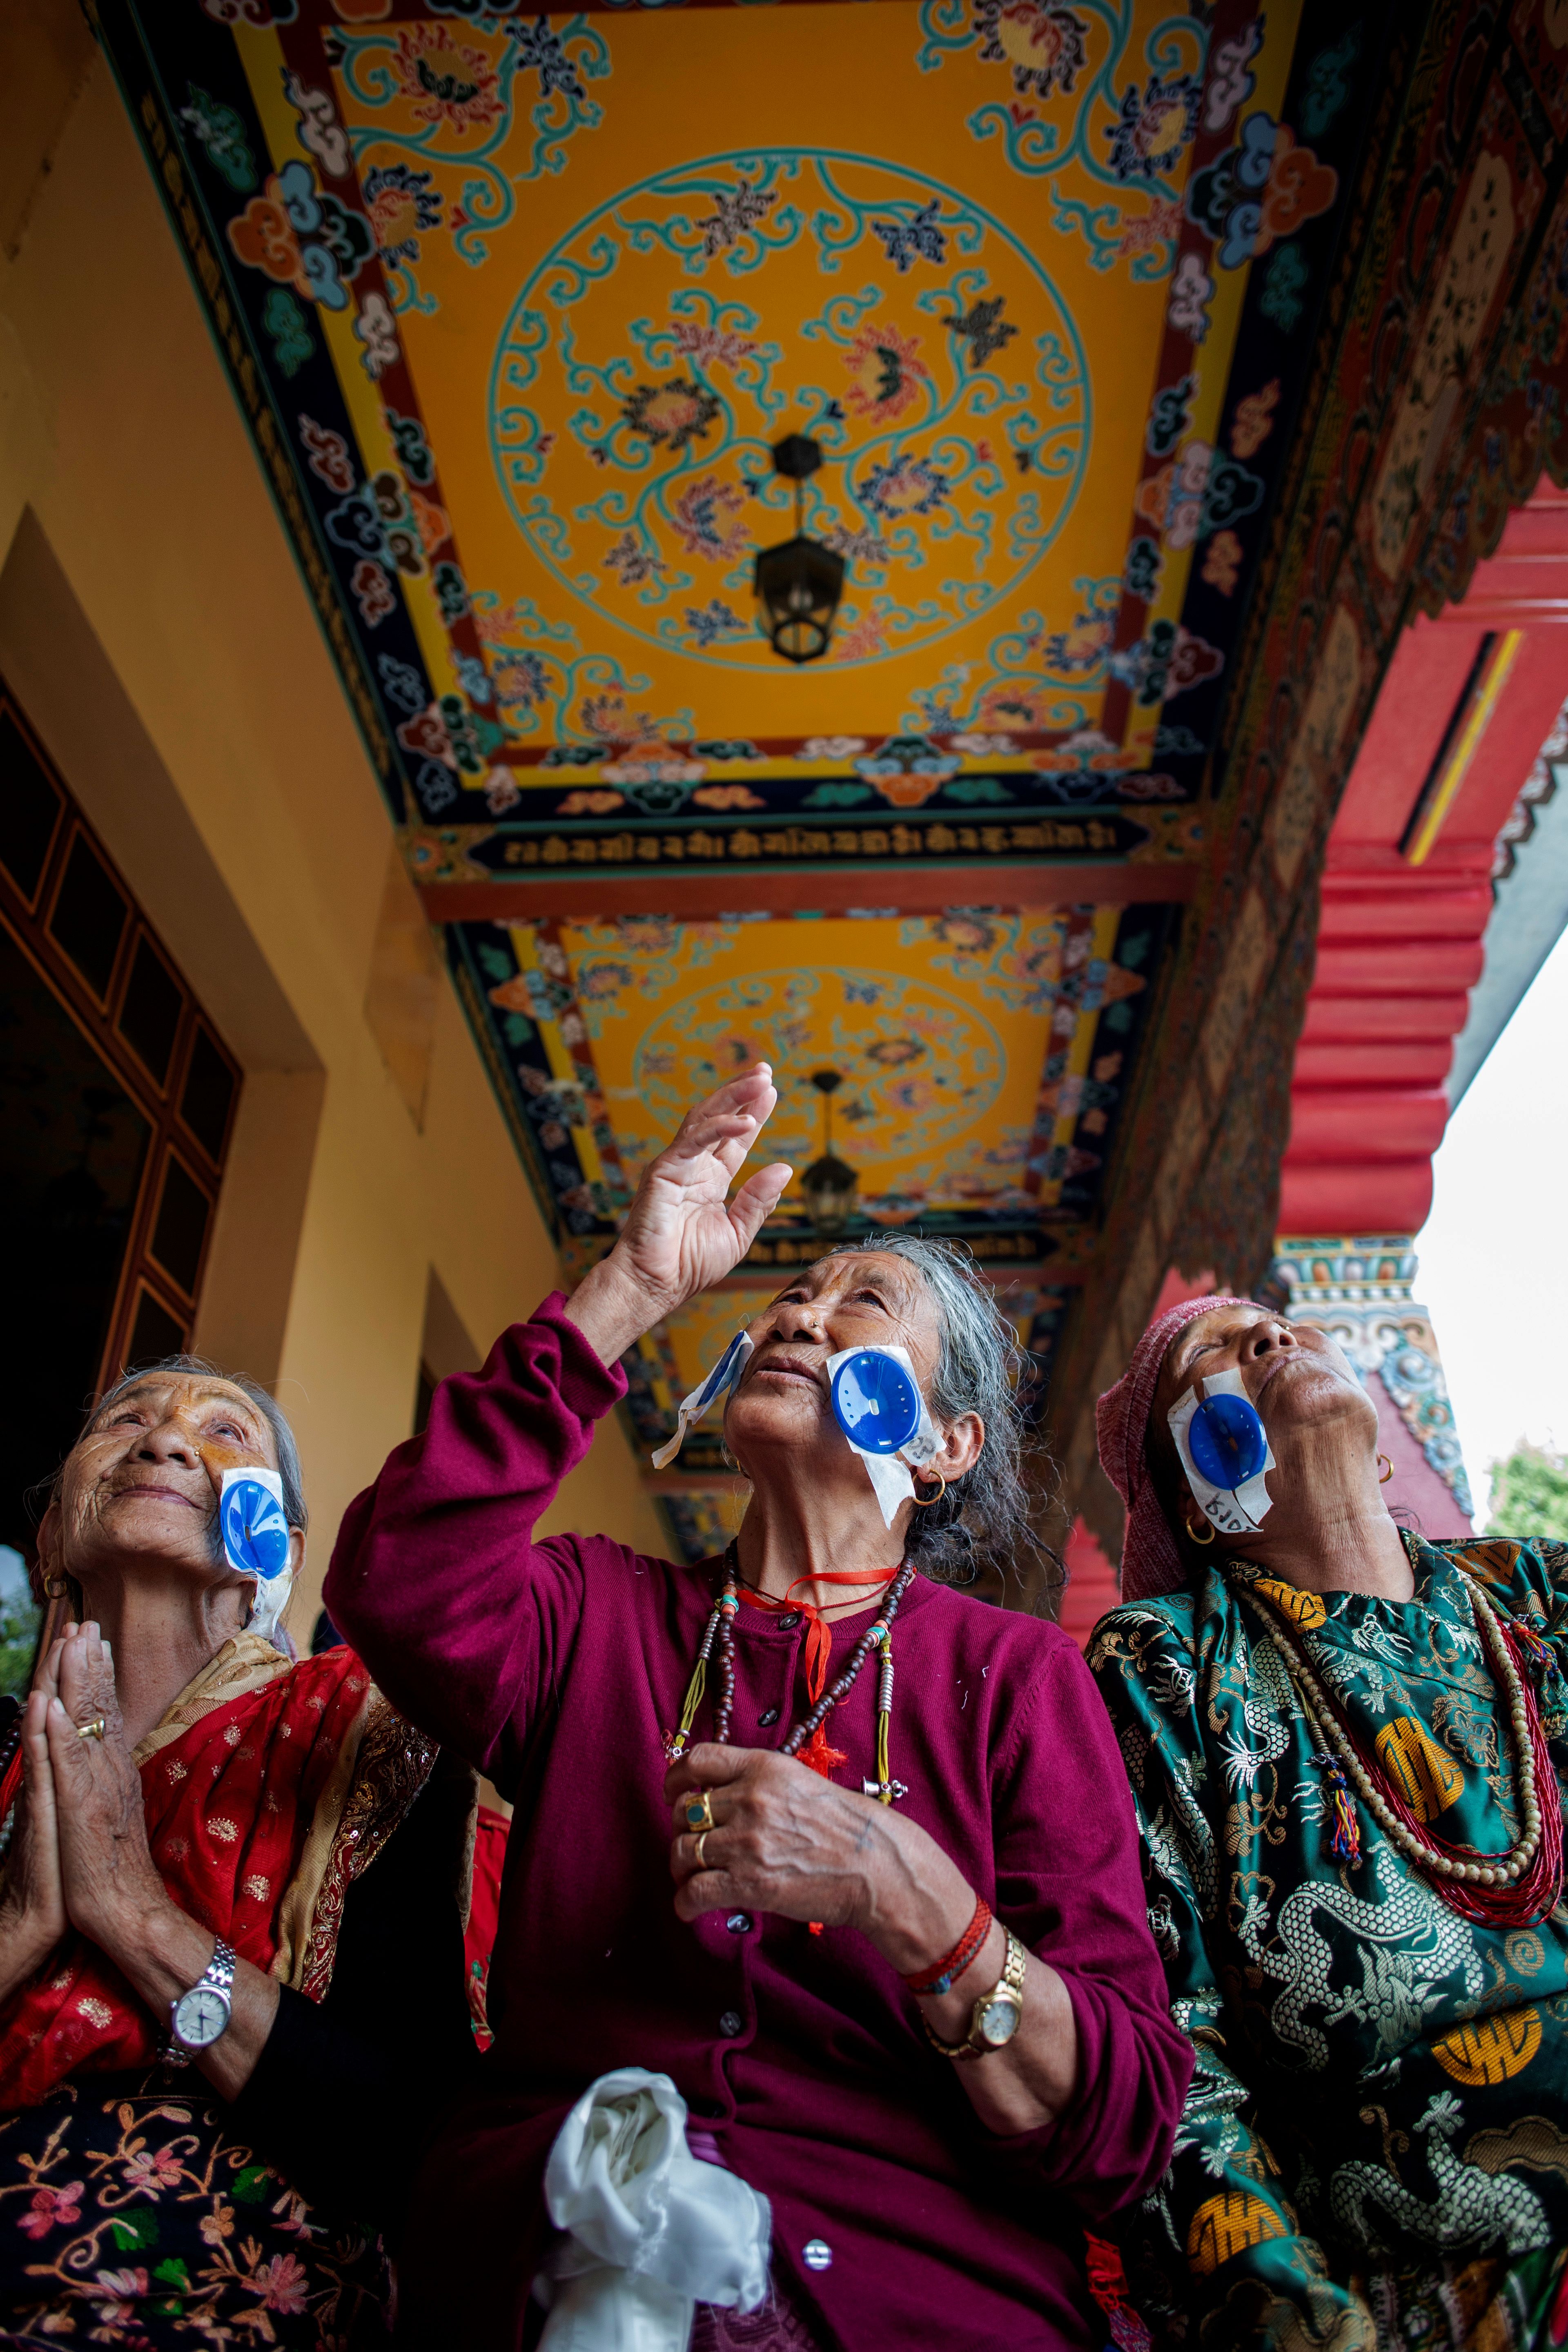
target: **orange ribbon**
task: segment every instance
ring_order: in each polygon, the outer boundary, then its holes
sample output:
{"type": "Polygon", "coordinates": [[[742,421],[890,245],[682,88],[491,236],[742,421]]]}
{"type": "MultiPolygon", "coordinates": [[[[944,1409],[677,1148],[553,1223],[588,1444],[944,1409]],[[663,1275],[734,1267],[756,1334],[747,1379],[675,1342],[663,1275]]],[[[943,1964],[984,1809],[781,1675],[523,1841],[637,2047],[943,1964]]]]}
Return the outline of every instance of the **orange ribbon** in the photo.
{"type": "MultiPolygon", "coordinates": [[[[806,1685],[809,1704],[814,1706],[824,1689],[832,1646],[833,1628],[816,1604],[806,1599],[792,1599],[796,1583],[836,1583],[885,1589],[900,1572],[898,1567],[871,1576],[853,1571],[833,1571],[800,1577],[792,1582],[783,1599],[766,1594],[737,1581],[737,1591],[744,1604],[778,1614],[793,1612],[805,1617],[808,1627],[805,1647],[806,1685]]],[[[827,1607],[846,1607],[847,1603],[828,1603],[827,1607]]]]}

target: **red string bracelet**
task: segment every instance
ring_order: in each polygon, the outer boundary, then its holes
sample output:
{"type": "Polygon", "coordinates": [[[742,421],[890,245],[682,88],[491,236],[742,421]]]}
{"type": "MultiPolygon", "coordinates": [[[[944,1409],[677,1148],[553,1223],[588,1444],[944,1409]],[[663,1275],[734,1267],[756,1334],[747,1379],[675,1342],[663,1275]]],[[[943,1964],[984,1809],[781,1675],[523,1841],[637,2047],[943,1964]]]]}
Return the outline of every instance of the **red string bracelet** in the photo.
{"type": "Polygon", "coordinates": [[[915,1974],[904,1976],[903,1980],[910,1992],[918,1997],[944,1995],[974,1960],[985,1940],[994,1919],[992,1910],[984,1897],[977,1895],[974,1911],[969,1924],[957,1944],[939,1961],[915,1974]]]}

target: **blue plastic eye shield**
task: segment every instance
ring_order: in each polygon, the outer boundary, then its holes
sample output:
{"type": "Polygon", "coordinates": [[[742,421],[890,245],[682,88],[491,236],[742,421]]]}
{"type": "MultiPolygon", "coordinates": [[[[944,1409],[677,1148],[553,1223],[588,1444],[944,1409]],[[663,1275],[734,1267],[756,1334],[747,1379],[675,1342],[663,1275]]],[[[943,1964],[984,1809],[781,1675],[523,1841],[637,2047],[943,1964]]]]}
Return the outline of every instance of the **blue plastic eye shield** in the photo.
{"type": "Polygon", "coordinates": [[[1187,1440],[1194,1465],[1212,1487],[1233,1493],[1264,1468],[1268,1449],[1261,1418],[1249,1401],[1227,1392],[1211,1396],[1196,1407],[1187,1426],[1187,1440]]]}
{"type": "Polygon", "coordinates": [[[920,1428],[921,1405],[920,1394],[907,1370],[895,1358],[878,1349],[858,1349],[838,1367],[831,1382],[830,1398],[836,1419],[847,1440],[865,1452],[891,1456],[910,1443],[920,1428]]]}
{"type": "Polygon", "coordinates": [[[269,1581],[286,1570],[289,1565],[289,1532],[286,1516],[276,1496],[258,1479],[239,1477],[226,1483],[220,1507],[220,1527],[226,1556],[236,1570],[269,1581]]]}

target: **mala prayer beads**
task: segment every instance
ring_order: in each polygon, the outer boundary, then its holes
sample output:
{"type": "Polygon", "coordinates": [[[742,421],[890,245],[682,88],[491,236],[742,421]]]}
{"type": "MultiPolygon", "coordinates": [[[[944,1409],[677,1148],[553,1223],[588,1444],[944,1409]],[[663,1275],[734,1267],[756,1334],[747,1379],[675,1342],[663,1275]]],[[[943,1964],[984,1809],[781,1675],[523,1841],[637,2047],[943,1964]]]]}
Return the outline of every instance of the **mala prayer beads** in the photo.
{"type": "Polygon", "coordinates": [[[1516,1632],[1500,1618],[1479,1583],[1459,1569],[1483,1651],[1507,1704],[1523,1833],[1507,1852],[1491,1856],[1457,1849],[1429,1832],[1385,1773],[1365,1754],[1342,1708],[1261,1597],[1243,1584],[1242,1596],[1259,1616],[1296,1688],[1328,1769],[1333,1832],[1330,1853],[1353,1864],[1361,1860],[1361,1839],[1347,1796],[1346,1777],[1391,1843],[1429,1881],[1447,1906],[1472,1924],[1509,1929],[1531,1925],[1555,1909],[1563,1881],[1563,1826],[1559,1790],[1531,1684],[1522,1671],[1516,1632]]]}
{"type": "MultiPolygon", "coordinates": [[[[889,1759],[893,1685],[891,1627],[902,1599],[916,1571],[907,1561],[898,1570],[876,1619],[858,1639],[843,1672],[786,1735],[778,1751],[827,1776],[848,1758],[827,1744],[825,1727],[828,1716],[847,1696],[873,1649],[880,1651],[877,1714],[876,1778],[862,1780],[863,1792],[889,1804],[908,1793],[906,1786],[892,1777],[889,1759]]],[[[730,1744],[735,1685],[733,1623],[741,1604],[733,1548],[725,1555],[725,1582],[704,1627],[677,1732],[665,1737],[666,1759],[673,1761],[687,1752],[707,1684],[709,1668],[717,1654],[718,1693],[714,1706],[713,1738],[719,1745],[730,1744]]]]}

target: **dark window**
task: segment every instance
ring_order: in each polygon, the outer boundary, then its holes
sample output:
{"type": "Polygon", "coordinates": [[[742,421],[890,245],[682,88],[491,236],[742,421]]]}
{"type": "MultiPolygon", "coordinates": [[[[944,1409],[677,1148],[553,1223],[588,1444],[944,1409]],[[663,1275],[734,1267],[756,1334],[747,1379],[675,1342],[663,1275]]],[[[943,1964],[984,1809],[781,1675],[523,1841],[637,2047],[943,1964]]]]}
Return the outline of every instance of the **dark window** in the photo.
{"type": "Polygon", "coordinates": [[[172,1153],[167,1163],[163,1195],[152,1244],[152,1254],[184,1292],[194,1296],[209,1213],[209,1198],[172,1153]]]}
{"type": "Polygon", "coordinates": [[[0,927],[0,1209],[7,1242],[7,1317],[13,1339],[0,1379],[0,1402],[10,1473],[0,1484],[0,1540],[26,1553],[32,1548],[33,1525],[25,1502],[26,1490],[51,1475],[78,1433],[104,1349],[135,1211],[151,1124],[7,929],[0,927]]]}
{"type": "Polygon", "coordinates": [[[166,1077],[175,1041],[184,999],[181,990],[145,936],[138,943],[117,1027],[153,1076],[161,1086],[166,1077]]]}
{"type": "Polygon", "coordinates": [[[186,1341],[185,1327],[149,1291],[144,1289],[141,1295],[127,1351],[126,1369],[133,1369],[153,1363],[165,1357],[184,1351],[186,1341]]]}
{"type": "Polygon", "coordinates": [[[52,935],[100,1000],[105,1000],[128,914],[126,899],[84,834],[79,834],[72,846],[48,928],[52,935]]]}
{"type": "Polygon", "coordinates": [[[234,1078],[206,1030],[198,1026],[192,1052],[180,1114],[187,1128],[215,1160],[221,1157],[234,1089],[234,1078]]]}
{"type": "Polygon", "coordinates": [[[0,712],[0,858],[19,890],[30,901],[36,897],[62,803],[61,797],[32,750],[11,712],[0,712]]]}

